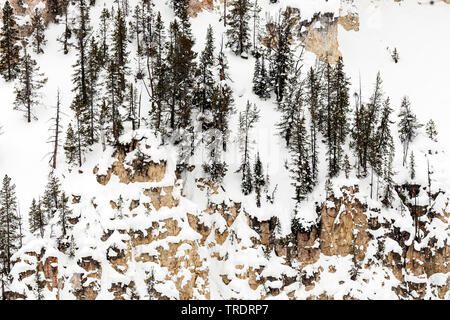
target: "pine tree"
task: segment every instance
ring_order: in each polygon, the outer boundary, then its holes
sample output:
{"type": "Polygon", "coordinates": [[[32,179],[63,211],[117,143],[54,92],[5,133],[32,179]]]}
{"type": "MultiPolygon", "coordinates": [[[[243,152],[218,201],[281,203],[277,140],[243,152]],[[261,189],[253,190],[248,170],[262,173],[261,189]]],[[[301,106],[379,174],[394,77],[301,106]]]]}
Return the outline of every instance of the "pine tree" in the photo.
{"type": "MultiPolygon", "coordinates": [[[[125,77],[128,73],[128,57],[129,53],[127,50],[127,45],[128,41],[127,36],[127,29],[125,19],[121,10],[119,8],[116,18],[114,26],[114,30],[112,36],[112,59],[114,59],[119,79],[119,83],[120,93],[125,92],[126,88],[126,84],[125,77]]],[[[123,97],[121,93],[119,96],[120,101],[123,102],[123,97]]]]}
{"type": "Polygon", "coordinates": [[[291,156],[291,159],[289,163],[289,171],[293,180],[292,184],[295,188],[295,195],[293,198],[295,201],[295,210],[294,215],[298,214],[298,207],[303,200],[306,199],[308,193],[312,191],[314,184],[311,167],[310,166],[310,145],[306,127],[305,124],[305,118],[301,112],[296,112],[294,119],[292,136],[292,140],[289,146],[289,152],[291,156]]]}
{"type": "Polygon", "coordinates": [[[390,125],[394,123],[394,122],[390,120],[390,116],[393,111],[390,105],[390,100],[388,97],[383,104],[383,107],[380,121],[376,133],[376,146],[374,155],[377,159],[382,157],[387,154],[394,149],[394,145],[393,138],[391,132],[390,125]]]}
{"type": "Polygon", "coordinates": [[[411,151],[410,155],[409,172],[411,180],[414,180],[416,175],[415,168],[415,162],[414,153],[412,152],[411,151]]]}
{"type": "Polygon", "coordinates": [[[189,125],[192,102],[192,88],[194,73],[196,67],[195,63],[196,53],[192,50],[194,42],[190,37],[179,30],[176,24],[172,24],[171,33],[174,41],[168,57],[169,67],[172,71],[172,79],[171,90],[175,95],[172,100],[172,104],[175,104],[175,117],[171,113],[170,127],[177,126],[181,128],[185,128],[189,125]]]}
{"type": "Polygon", "coordinates": [[[333,85],[334,71],[330,63],[326,63],[324,71],[324,83],[322,88],[323,102],[322,111],[321,113],[323,117],[322,132],[324,136],[327,147],[328,173],[328,177],[333,177],[337,175],[338,171],[336,164],[336,159],[333,153],[335,139],[336,133],[334,125],[334,109],[335,93],[333,89],[333,85]]]}
{"type": "Polygon", "coordinates": [[[55,213],[60,207],[60,201],[61,185],[59,179],[52,170],[49,174],[48,178],[48,182],[45,189],[44,194],[42,201],[43,211],[46,215],[48,220],[50,220],[54,217],[55,213]]]}
{"type": "Polygon", "coordinates": [[[345,144],[347,136],[349,132],[348,128],[349,100],[349,87],[350,83],[344,71],[344,64],[341,56],[338,61],[333,73],[334,77],[332,84],[334,93],[334,99],[335,99],[332,118],[332,122],[333,126],[332,131],[332,147],[331,151],[332,157],[332,165],[331,176],[339,174],[340,168],[340,163],[342,162],[343,146],[345,144]]]}
{"type": "Polygon", "coordinates": [[[372,173],[374,168],[376,168],[379,161],[378,155],[376,151],[377,146],[376,131],[380,110],[381,112],[383,94],[382,85],[381,75],[378,71],[374,91],[367,106],[367,111],[365,115],[363,131],[364,143],[362,164],[364,172],[362,173],[367,173],[367,164],[370,164],[372,168],[372,173]]]}
{"type": "Polygon", "coordinates": [[[33,31],[32,36],[33,40],[32,42],[34,49],[35,52],[39,54],[44,52],[43,48],[42,48],[47,42],[46,38],[45,37],[45,29],[44,20],[41,14],[41,12],[37,7],[32,18],[32,27],[33,31]]]}
{"type": "Polygon", "coordinates": [[[100,43],[101,41],[100,48],[100,65],[104,66],[107,62],[108,58],[109,47],[108,42],[108,33],[110,26],[110,13],[108,9],[107,8],[103,8],[103,9],[100,16],[100,26],[99,30],[100,36],[100,43]]]}
{"type": "Polygon", "coordinates": [[[399,56],[397,48],[394,48],[394,51],[393,51],[391,56],[395,63],[398,63],[399,61],[399,56]]]}
{"type": "Polygon", "coordinates": [[[437,142],[437,136],[438,134],[435,123],[431,118],[427,123],[426,126],[426,132],[430,140],[437,142]]]}
{"type": "Polygon", "coordinates": [[[173,139],[174,143],[178,146],[179,164],[181,165],[186,164],[193,153],[196,139],[194,125],[192,121],[193,101],[193,92],[195,71],[197,70],[195,60],[196,54],[193,50],[194,43],[189,34],[180,29],[178,22],[175,19],[170,26],[170,40],[168,44],[168,56],[167,54],[169,87],[168,94],[168,123],[167,128],[173,139]]]}
{"type": "Polygon", "coordinates": [[[36,202],[35,198],[34,200],[33,198],[29,212],[29,224],[30,232],[34,234],[38,230],[42,238],[44,235],[44,228],[47,224],[47,220],[44,214],[43,213],[41,206],[41,201],[36,202]]]}
{"type": "Polygon", "coordinates": [[[281,120],[277,125],[280,131],[280,135],[284,138],[286,142],[286,146],[289,147],[294,128],[295,118],[300,111],[300,106],[302,105],[304,98],[304,83],[300,79],[300,68],[293,68],[288,77],[288,82],[283,95],[283,99],[278,105],[278,110],[282,113],[281,120]]]}
{"type": "Polygon", "coordinates": [[[88,40],[90,32],[91,32],[89,14],[89,7],[86,5],[85,0],[79,0],[79,14],[77,24],[75,31],[76,39],[77,60],[74,66],[74,72],[72,80],[74,86],[73,91],[75,95],[71,108],[75,113],[76,124],[75,128],[73,128],[77,142],[78,163],[81,168],[82,164],[82,156],[88,148],[92,141],[89,130],[91,121],[90,116],[89,99],[89,82],[87,69],[88,65],[88,40]]]}
{"type": "Polygon", "coordinates": [[[19,66],[19,54],[20,48],[18,42],[20,38],[18,28],[12,8],[9,1],[6,1],[4,5],[2,19],[3,23],[0,35],[0,74],[8,81],[15,79],[19,71],[18,64],[19,66]]]}
{"type": "Polygon", "coordinates": [[[25,46],[23,50],[23,55],[20,59],[18,76],[19,80],[15,88],[16,99],[15,100],[15,109],[24,111],[29,124],[33,118],[37,118],[33,114],[32,108],[39,104],[38,97],[39,99],[39,90],[43,87],[47,80],[42,73],[39,73],[39,69],[35,60],[33,60],[27,51],[25,46]]]}
{"type": "Polygon", "coordinates": [[[58,223],[61,227],[62,234],[64,237],[67,233],[68,225],[68,218],[70,215],[72,211],[70,209],[68,205],[68,202],[69,198],[65,196],[65,192],[60,192],[59,209],[58,208],[59,214],[59,218],[58,223]]]}
{"type": "Polygon", "coordinates": [[[19,247],[19,240],[20,236],[18,231],[19,225],[19,218],[17,215],[17,199],[15,193],[15,185],[11,182],[11,178],[5,175],[3,181],[2,188],[0,191],[0,257],[4,264],[3,266],[5,274],[9,274],[11,267],[11,257],[19,247]]]}
{"type": "Polygon", "coordinates": [[[257,153],[257,154],[254,166],[253,178],[256,196],[256,203],[257,207],[261,207],[261,192],[265,185],[265,177],[263,171],[262,164],[259,153],[257,153]]]}
{"type": "Polygon", "coordinates": [[[166,76],[168,69],[166,58],[166,46],[165,29],[160,12],[158,12],[153,33],[153,40],[152,45],[149,50],[149,54],[151,58],[148,64],[150,70],[149,74],[151,93],[151,104],[150,117],[152,121],[152,126],[156,131],[161,133],[164,139],[165,135],[165,130],[164,115],[167,110],[167,106],[169,86],[169,82],[166,76]]]}
{"type": "Polygon", "coordinates": [[[100,52],[95,36],[94,38],[92,35],[88,50],[87,67],[86,69],[88,82],[89,84],[87,89],[89,99],[88,103],[89,107],[88,116],[89,121],[88,128],[88,143],[91,145],[98,141],[96,129],[96,122],[98,118],[98,112],[96,108],[97,104],[97,93],[99,85],[100,69],[100,63],[101,59],[100,52]]]}
{"type": "Polygon", "coordinates": [[[266,100],[266,99],[270,98],[270,81],[267,72],[265,58],[265,54],[263,50],[260,58],[258,54],[255,61],[254,75],[253,80],[253,92],[257,95],[262,99],[266,100]]]}
{"type": "Polygon", "coordinates": [[[107,129],[107,138],[108,142],[114,144],[118,144],[119,138],[123,131],[123,119],[122,112],[124,97],[122,91],[120,87],[120,79],[119,69],[116,64],[114,60],[111,60],[109,64],[108,71],[106,79],[107,97],[107,103],[106,108],[105,119],[107,123],[106,127],[107,129]]]}
{"type": "Polygon", "coordinates": [[[321,85],[316,71],[311,67],[309,71],[307,76],[306,87],[306,103],[308,107],[310,114],[311,118],[310,125],[310,145],[311,167],[311,172],[313,186],[317,183],[318,168],[318,136],[320,125],[321,113],[320,115],[321,105],[321,99],[320,95],[321,89],[321,85]]]}
{"type": "Polygon", "coordinates": [[[249,50],[251,46],[249,22],[251,18],[250,14],[251,12],[251,4],[249,0],[234,0],[230,3],[231,7],[227,16],[228,28],[226,32],[228,39],[227,43],[227,47],[230,47],[234,53],[243,57],[246,57],[249,50]]]}
{"type": "MultiPolygon", "coordinates": [[[[63,149],[64,148],[67,161],[68,164],[72,165],[76,163],[77,161],[78,155],[78,145],[77,138],[73,129],[72,123],[69,123],[66,133],[66,138],[63,149]]],[[[81,160],[80,160],[77,162],[81,162],[81,160]]]]}
{"type": "Polygon", "coordinates": [[[361,175],[366,177],[369,164],[373,169],[377,170],[380,161],[378,149],[379,146],[377,136],[378,132],[379,116],[383,103],[383,96],[381,75],[378,72],[377,76],[374,91],[367,105],[357,104],[354,118],[354,122],[351,135],[352,139],[351,144],[350,144],[357,154],[358,164],[358,174],[360,173],[359,169],[362,169],[361,175]]]}
{"type": "Polygon", "coordinates": [[[415,114],[411,111],[411,104],[408,98],[405,96],[402,101],[399,114],[400,120],[398,124],[398,130],[401,141],[403,145],[403,165],[405,166],[410,143],[412,142],[417,135],[417,131],[422,125],[418,121],[415,114]]]}
{"type": "Polygon", "coordinates": [[[346,153],[344,157],[343,168],[346,179],[348,179],[351,171],[351,166],[348,155],[346,153]]]}
{"type": "Polygon", "coordinates": [[[245,175],[244,173],[243,178],[241,185],[241,188],[244,195],[248,195],[252,193],[254,187],[253,184],[254,183],[250,165],[250,163],[247,163],[245,171],[245,175]]]}
{"type": "Polygon", "coordinates": [[[390,207],[394,198],[394,182],[393,177],[395,173],[394,174],[393,167],[393,162],[394,154],[392,149],[384,159],[385,162],[384,167],[384,173],[383,177],[385,184],[383,194],[383,198],[382,202],[386,207],[390,207]]]}
{"type": "Polygon", "coordinates": [[[288,8],[278,17],[278,21],[274,22],[274,28],[267,28],[274,31],[265,37],[267,37],[266,41],[270,42],[269,49],[270,55],[269,57],[271,65],[271,76],[275,94],[276,94],[277,102],[281,102],[283,99],[283,95],[288,75],[293,63],[293,54],[290,45],[293,35],[293,28],[296,21],[293,10],[292,8],[288,8]]]}
{"type": "Polygon", "coordinates": [[[190,26],[189,18],[188,13],[188,9],[190,5],[190,0],[171,0],[174,10],[176,17],[180,20],[182,28],[185,33],[189,30],[190,26]]]}
{"type": "MultiPolygon", "coordinates": [[[[68,12],[67,8],[69,0],[63,0],[64,6],[63,12],[64,14],[64,22],[65,28],[63,34],[57,39],[63,46],[63,52],[65,55],[69,53],[69,48],[73,45],[68,41],[71,39],[72,35],[72,30],[70,26],[70,22],[68,18],[68,12]]],[[[57,1],[59,0],[54,0],[57,1]]]]}
{"type": "Polygon", "coordinates": [[[257,54],[257,44],[256,46],[258,39],[260,26],[259,25],[260,17],[260,13],[262,9],[258,4],[258,0],[254,0],[254,2],[253,6],[251,10],[253,22],[253,55],[257,54]]]}
{"type": "Polygon", "coordinates": [[[200,68],[199,89],[198,96],[199,94],[199,103],[200,111],[203,112],[206,110],[210,109],[212,93],[212,90],[215,84],[214,78],[213,69],[215,65],[214,53],[215,49],[214,44],[213,31],[211,25],[209,25],[207,30],[207,34],[206,38],[205,47],[200,56],[200,60],[199,67],[200,68]]]}
{"type": "Polygon", "coordinates": [[[251,194],[251,177],[248,177],[249,172],[251,176],[250,165],[250,158],[251,144],[250,130],[255,126],[259,119],[259,111],[255,105],[252,106],[248,100],[245,111],[239,114],[239,141],[240,149],[242,153],[242,158],[241,165],[239,171],[241,171],[243,175],[242,180],[242,190],[245,195],[251,194]]]}

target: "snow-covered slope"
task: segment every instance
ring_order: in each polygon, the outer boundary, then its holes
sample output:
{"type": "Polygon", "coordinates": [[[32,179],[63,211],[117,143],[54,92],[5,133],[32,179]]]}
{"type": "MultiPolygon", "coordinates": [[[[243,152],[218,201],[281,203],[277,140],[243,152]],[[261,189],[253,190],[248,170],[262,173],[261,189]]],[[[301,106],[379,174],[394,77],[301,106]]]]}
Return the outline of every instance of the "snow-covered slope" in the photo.
{"type": "MultiPolygon", "coordinates": [[[[410,182],[399,151],[393,164],[397,173],[394,179],[399,186],[393,210],[384,208],[381,203],[370,198],[370,181],[341,175],[333,181],[334,197],[326,198],[325,146],[320,147],[319,183],[301,209],[302,218],[315,226],[308,232],[292,230],[294,192],[285,163],[290,158],[276,127],[280,115],[273,100],[262,101],[251,91],[255,58],[243,59],[226,50],[236,109],[231,121],[232,141],[225,156],[229,169],[221,189],[207,184],[202,176],[202,153],[198,152],[194,169],[181,177],[175,173],[176,150],[169,146],[159,147],[160,142],[149,131],[129,132],[120,140],[127,152],[121,155],[110,147],[104,152],[97,144],[80,169],[67,168],[63,154],[59,157],[57,173],[71,202],[73,246],[70,251],[56,241],[55,231],[50,226],[41,240],[26,232],[22,249],[17,253],[10,290],[12,298],[36,299],[34,270],[42,270],[45,284],[44,297],[50,299],[104,299],[121,298],[220,299],[357,298],[361,299],[434,298],[449,299],[449,221],[448,194],[450,190],[448,109],[450,105],[448,73],[450,69],[450,5],[436,1],[434,5],[413,1],[280,0],[276,5],[267,0],[262,3],[262,17],[276,16],[286,6],[299,7],[302,19],[309,20],[320,14],[332,13],[337,17],[350,11],[359,15],[359,31],[347,31],[339,25],[337,43],[352,83],[352,93],[362,91],[363,100],[369,100],[377,72],[381,72],[385,94],[390,97],[396,114],[404,94],[411,98],[413,108],[423,123],[434,118],[439,132],[437,143],[429,141],[422,129],[412,146],[417,160],[417,178],[410,182]],[[238,113],[245,108],[247,101],[255,103],[261,111],[261,118],[252,134],[254,140],[252,156],[259,151],[265,172],[271,177],[268,192],[275,195],[274,203],[264,201],[260,209],[255,206],[255,194],[243,196],[240,187],[238,132],[238,113]],[[433,170],[433,188],[437,195],[430,209],[425,191],[416,192],[411,198],[411,185],[427,186],[427,158],[433,170]],[[137,148],[155,168],[136,178],[132,162],[139,158],[137,148]],[[397,64],[390,58],[392,48],[397,48],[401,59],[397,64]],[[414,237],[416,225],[422,230],[423,238],[418,242],[414,237]],[[129,147],[134,140],[140,140],[140,145],[129,147]]],[[[50,172],[48,134],[58,89],[62,91],[63,127],[75,116],[69,107],[73,99],[71,77],[75,54],[64,55],[56,38],[64,31],[64,26],[50,23],[46,32],[48,41],[44,55],[33,55],[48,80],[35,116],[39,119],[28,125],[20,112],[13,110],[13,84],[0,80],[1,111],[0,120],[4,134],[0,136],[0,176],[9,175],[16,185],[21,214],[26,219],[31,200],[41,195],[50,172]]],[[[207,24],[212,24],[216,48],[220,48],[225,29],[220,19],[222,4],[216,0],[214,11],[204,10],[191,19],[196,52],[203,50],[207,24]]],[[[316,64],[317,56],[312,52],[302,50],[302,42],[294,43],[297,57],[303,52],[304,71],[316,64]]],[[[167,1],[155,1],[167,27],[174,15],[167,1]]],[[[111,1],[97,1],[90,14],[94,25],[98,22],[101,9],[111,1]]],[[[149,104],[147,96],[144,100],[142,115],[148,112],[149,104]]],[[[142,83],[137,83],[137,90],[146,94],[142,83]]],[[[131,8],[139,1],[129,0],[131,8]]],[[[396,140],[397,150],[401,150],[400,142],[396,140]]]]}

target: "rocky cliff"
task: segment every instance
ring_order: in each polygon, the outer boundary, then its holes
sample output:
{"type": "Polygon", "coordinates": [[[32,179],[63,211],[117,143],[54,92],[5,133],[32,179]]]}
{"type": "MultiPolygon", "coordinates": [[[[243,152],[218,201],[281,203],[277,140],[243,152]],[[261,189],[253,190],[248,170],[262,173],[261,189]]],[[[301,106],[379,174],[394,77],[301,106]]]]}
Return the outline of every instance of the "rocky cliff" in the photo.
{"type": "Polygon", "coordinates": [[[402,210],[385,208],[380,204],[365,200],[357,185],[340,187],[340,191],[317,204],[318,221],[306,230],[293,221],[290,232],[282,234],[277,217],[260,219],[232,200],[214,201],[224,191],[202,179],[195,179],[198,192],[212,195],[204,208],[184,198],[182,182],[178,178],[170,150],[158,148],[159,141],[148,134],[142,133],[122,139],[122,145],[108,155],[88,173],[73,172],[84,186],[73,194],[67,234],[58,236],[58,226],[50,227],[43,238],[31,242],[16,254],[8,297],[12,299],[34,299],[39,290],[56,299],[238,299],[246,298],[263,299],[273,296],[288,299],[297,299],[448,298],[449,292],[449,198],[442,190],[430,196],[430,205],[417,205],[417,199],[428,196],[420,185],[403,185],[396,188],[396,205],[402,210]]]}

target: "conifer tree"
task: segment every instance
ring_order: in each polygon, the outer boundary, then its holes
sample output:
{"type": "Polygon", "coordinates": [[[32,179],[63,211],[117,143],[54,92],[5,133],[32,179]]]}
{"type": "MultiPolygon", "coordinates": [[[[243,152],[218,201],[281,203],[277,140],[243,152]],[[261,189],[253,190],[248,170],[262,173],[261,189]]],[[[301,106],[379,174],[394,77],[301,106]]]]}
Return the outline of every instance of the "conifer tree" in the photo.
{"type": "MultiPolygon", "coordinates": [[[[64,145],[65,154],[67,161],[68,164],[72,165],[76,163],[77,161],[78,155],[78,145],[77,138],[73,129],[72,123],[69,123],[66,133],[66,137],[64,145]]],[[[81,160],[78,161],[79,162],[81,162],[81,160]]]]}
{"type": "Polygon", "coordinates": [[[75,31],[76,39],[77,60],[74,66],[74,73],[72,79],[74,87],[72,91],[76,94],[75,95],[71,108],[75,113],[76,126],[73,128],[77,142],[78,163],[80,167],[82,164],[83,155],[92,143],[89,130],[91,121],[90,117],[91,115],[89,105],[90,100],[89,93],[88,61],[88,42],[91,31],[89,15],[89,7],[86,5],[85,0],[79,0],[78,9],[79,7],[79,14],[77,24],[75,31]]]}
{"type": "Polygon", "coordinates": [[[367,172],[367,164],[371,164],[372,168],[376,168],[376,164],[378,160],[376,150],[377,142],[376,135],[376,131],[380,110],[381,112],[383,93],[381,85],[382,86],[381,74],[378,71],[377,75],[374,91],[367,106],[367,108],[364,121],[363,134],[364,143],[362,164],[364,172],[367,172]],[[373,157],[375,154],[375,158],[373,157]]]}
{"type": "Polygon", "coordinates": [[[152,121],[152,125],[154,129],[162,134],[163,138],[165,137],[165,127],[164,116],[167,110],[168,93],[169,85],[170,84],[166,76],[168,72],[168,68],[166,58],[166,46],[165,29],[160,12],[158,12],[153,33],[153,43],[149,50],[150,60],[148,60],[148,65],[150,81],[151,95],[151,104],[150,117],[152,121]]]}
{"type": "Polygon", "coordinates": [[[19,71],[18,67],[19,63],[19,55],[20,47],[18,43],[19,39],[19,33],[18,28],[12,8],[9,1],[6,1],[2,11],[2,20],[3,24],[0,33],[0,74],[8,81],[15,79],[19,71]]]}
{"type": "Polygon", "coordinates": [[[245,111],[239,114],[239,143],[242,154],[242,158],[241,165],[239,171],[241,171],[243,175],[242,180],[242,192],[246,195],[250,194],[252,190],[252,178],[250,164],[251,138],[250,134],[250,130],[255,126],[259,119],[259,111],[255,105],[252,106],[248,100],[245,111]]]}
{"type": "Polygon", "coordinates": [[[11,257],[19,247],[19,240],[20,236],[18,230],[20,221],[17,212],[17,200],[15,192],[15,185],[11,182],[11,178],[6,174],[3,179],[2,187],[0,191],[0,257],[4,264],[3,267],[6,274],[9,274],[11,267],[11,257]]]}
{"type": "Polygon", "coordinates": [[[354,122],[352,130],[352,138],[351,145],[357,154],[358,162],[358,168],[361,167],[363,176],[367,175],[369,164],[373,169],[377,169],[380,162],[379,153],[377,151],[379,146],[377,136],[377,130],[379,122],[379,116],[383,103],[383,99],[382,82],[380,73],[378,72],[373,93],[367,105],[357,104],[354,118],[354,122]]]}
{"type": "Polygon", "coordinates": [[[259,33],[260,25],[260,13],[262,9],[258,4],[258,0],[254,0],[254,3],[252,8],[251,9],[253,24],[253,50],[253,54],[257,54],[257,44],[259,33]]]}
{"type": "Polygon", "coordinates": [[[63,52],[65,55],[69,53],[69,48],[73,45],[68,41],[71,39],[72,35],[72,30],[70,24],[70,22],[68,16],[68,12],[67,8],[69,0],[63,0],[64,6],[63,12],[64,14],[64,24],[65,28],[63,34],[57,39],[63,46],[63,52]]]}
{"type": "Polygon", "coordinates": [[[351,166],[348,155],[346,154],[345,153],[343,164],[343,168],[346,179],[348,179],[351,171],[351,166]]]}
{"type": "Polygon", "coordinates": [[[426,132],[430,140],[437,142],[437,136],[438,134],[435,123],[431,118],[427,123],[426,126],[426,132]]]}
{"type": "Polygon", "coordinates": [[[243,179],[241,184],[241,188],[244,195],[248,195],[251,194],[254,188],[253,184],[254,184],[253,178],[251,170],[250,163],[248,163],[245,170],[245,174],[243,175],[243,179]]]}
{"type": "Polygon", "coordinates": [[[295,19],[292,8],[288,8],[278,17],[278,21],[274,22],[274,28],[268,30],[275,30],[268,36],[270,43],[275,43],[269,46],[272,82],[278,103],[282,101],[288,75],[293,63],[293,54],[289,44],[292,40],[294,25],[297,20],[295,19]]]}
{"type": "Polygon", "coordinates": [[[310,154],[309,140],[305,123],[305,119],[301,112],[297,112],[294,118],[294,122],[292,140],[289,146],[289,151],[291,156],[291,160],[289,164],[289,170],[293,180],[292,184],[295,188],[295,195],[293,198],[295,201],[295,214],[297,214],[299,204],[306,198],[308,193],[312,191],[314,184],[310,163],[310,154]]]}
{"type": "Polygon", "coordinates": [[[222,143],[221,147],[222,151],[227,152],[227,144],[229,137],[230,133],[229,124],[230,116],[235,112],[234,105],[234,101],[232,89],[225,83],[221,83],[223,84],[213,87],[211,108],[212,114],[212,121],[209,125],[209,127],[216,130],[220,134],[222,143]]]}
{"type": "Polygon", "coordinates": [[[311,67],[309,71],[307,76],[306,87],[306,103],[308,107],[310,114],[311,118],[310,125],[310,138],[311,142],[310,145],[311,167],[311,175],[314,186],[317,180],[318,170],[318,136],[320,125],[320,121],[321,99],[320,95],[321,89],[321,85],[316,71],[311,67]]]}
{"type": "Polygon", "coordinates": [[[169,118],[168,129],[173,135],[174,142],[179,148],[179,162],[184,164],[193,152],[193,147],[192,143],[195,139],[194,133],[195,133],[191,117],[193,109],[193,97],[194,73],[196,69],[196,64],[195,62],[196,54],[193,50],[194,43],[189,34],[184,33],[180,28],[177,20],[174,20],[170,27],[170,40],[168,44],[168,56],[167,54],[169,86],[168,95],[168,107],[169,118]]]}
{"type": "Polygon", "coordinates": [[[256,196],[256,203],[257,207],[261,207],[261,193],[265,185],[265,177],[263,171],[262,164],[259,153],[257,153],[257,154],[254,166],[253,178],[256,196]]]}
{"type": "Polygon", "coordinates": [[[30,232],[34,234],[38,230],[42,238],[44,235],[44,228],[47,224],[47,220],[44,214],[43,213],[41,206],[41,200],[37,201],[33,198],[29,212],[29,224],[30,232]]]}
{"type": "Polygon", "coordinates": [[[283,95],[283,99],[278,105],[278,110],[282,113],[281,120],[277,125],[280,131],[280,135],[284,138],[286,142],[286,146],[289,147],[294,128],[295,118],[300,111],[300,105],[302,105],[304,98],[304,83],[300,79],[300,69],[295,67],[291,71],[288,77],[288,81],[283,95]]]}
{"type": "Polygon", "coordinates": [[[65,192],[60,192],[59,209],[58,208],[59,214],[59,218],[58,223],[61,227],[62,234],[64,237],[67,233],[68,225],[68,218],[70,215],[72,211],[70,209],[68,205],[68,201],[69,199],[70,198],[66,197],[65,192]]]}
{"type": "Polygon", "coordinates": [[[214,46],[214,42],[212,26],[208,25],[207,34],[206,38],[205,47],[200,56],[200,61],[199,66],[200,70],[199,99],[199,103],[200,111],[203,112],[206,110],[210,109],[212,92],[215,83],[214,78],[213,69],[215,65],[214,52],[215,48],[214,46]]]}
{"type": "Polygon", "coordinates": [[[109,48],[108,41],[108,33],[110,26],[110,13],[108,9],[107,8],[103,8],[103,9],[100,16],[100,26],[99,30],[100,36],[100,50],[99,48],[100,56],[100,61],[103,66],[107,63],[108,57],[109,48]]]}
{"type": "Polygon", "coordinates": [[[189,18],[188,13],[188,9],[190,5],[190,0],[171,0],[174,11],[176,16],[180,21],[183,31],[183,32],[188,33],[190,26],[189,18]]]}
{"type": "Polygon", "coordinates": [[[322,110],[323,122],[322,127],[321,125],[323,135],[324,135],[327,147],[328,173],[328,177],[333,177],[337,175],[338,171],[335,154],[333,152],[336,133],[334,125],[334,110],[335,92],[333,88],[334,71],[330,63],[326,63],[324,70],[324,83],[322,88],[323,102],[322,110]]]}
{"type": "Polygon", "coordinates": [[[15,88],[16,99],[14,103],[16,110],[24,111],[27,122],[31,122],[32,118],[36,118],[33,113],[33,107],[39,104],[38,97],[39,99],[39,91],[48,80],[44,77],[42,73],[39,73],[39,68],[35,60],[33,60],[27,51],[27,47],[24,47],[23,52],[23,56],[21,56],[19,65],[18,82],[15,88]]]}
{"type": "Polygon", "coordinates": [[[394,122],[390,120],[390,116],[393,110],[390,106],[390,100],[388,97],[383,104],[383,108],[381,113],[381,117],[376,133],[376,146],[375,150],[374,155],[377,160],[381,162],[379,159],[390,152],[390,151],[394,149],[394,145],[393,138],[391,132],[390,125],[394,123],[394,122]]]}
{"type": "Polygon", "coordinates": [[[52,170],[49,174],[48,178],[48,182],[46,186],[42,200],[43,212],[47,215],[47,219],[49,220],[54,217],[55,213],[60,207],[60,201],[61,185],[59,179],[52,170]]]}
{"type": "Polygon", "coordinates": [[[260,55],[258,54],[256,58],[255,63],[253,82],[253,92],[257,95],[262,99],[266,100],[266,99],[270,98],[270,82],[267,71],[265,59],[265,55],[264,50],[260,55]]]}
{"type": "Polygon", "coordinates": [[[411,111],[411,103],[406,95],[402,100],[399,116],[400,120],[398,124],[398,130],[401,141],[403,145],[403,165],[405,166],[410,143],[412,142],[417,135],[417,131],[422,125],[418,121],[415,114],[411,111]]]}
{"type": "Polygon", "coordinates": [[[111,60],[109,64],[108,71],[106,79],[107,97],[107,101],[105,117],[107,124],[106,126],[107,130],[107,141],[110,143],[117,144],[120,136],[123,131],[123,121],[122,112],[124,97],[120,85],[120,79],[119,69],[116,64],[114,60],[111,60]]]}
{"type": "Polygon", "coordinates": [[[387,156],[384,157],[384,173],[383,177],[385,184],[383,194],[383,198],[382,203],[387,207],[391,206],[394,196],[393,197],[394,191],[394,182],[393,177],[395,173],[394,174],[393,167],[393,160],[394,156],[393,149],[392,149],[387,156]]]}
{"type": "MultiPolygon", "coordinates": [[[[114,30],[112,36],[112,59],[114,59],[117,70],[120,85],[121,93],[125,92],[126,88],[126,84],[125,77],[128,73],[128,57],[129,53],[127,50],[127,45],[128,41],[127,36],[127,29],[125,19],[121,10],[119,8],[117,15],[115,19],[114,30]]],[[[119,95],[120,101],[123,102],[122,95],[119,95]]]]}
{"type": "Polygon", "coordinates": [[[414,153],[412,152],[411,151],[410,156],[409,171],[410,177],[413,181],[414,180],[416,175],[415,166],[415,162],[414,153]]]}
{"type": "Polygon", "coordinates": [[[33,35],[32,33],[33,41],[32,40],[33,47],[35,52],[39,54],[44,53],[43,48],[45,45],[47,41],[45,37],[45,29],[44,20],[39,9],[37,7],[32,18],[32,23],[33,35]]]}
{"type": "Polygon", "coordinates": [[[73,82],[74,86],[74,91],[79,98],[78,99],[84,107],[88,105],[88,85],[87,72],[88,46],[88,40],[91,31],[89,13],[89,7],[86,5],[85,0],[79,0],[79,12],[76,29],[75,28],[77,56],[77,60],[74,66],[73,82]]]}
{"type": "Polygon", "coordinates": [[[88,143],[91,145],[98,141],[97,137],[96,126],[96,122],[98,118],[97,101],[97,92],[99,88],[100,66],[101,57],[96,38],[92,35],[88,50],[87,67],[86,69],[88,82],[89,84],[87,89],[88,91],[88,103],[89,107],[88,116],[89,121],[88,126],[88,143]]]}
{"type": "Polygon", "coordinates": [[[251,4],[249,0],[234,0],[230,3],[231,7],[227,16],[227,20],[228,28],[226,32],[228,40],[227,43],[227,47],[230,47],[234,53],[241,56],[246,57],[249,50],[251,46],[250,33],[249,22],[251,19],[251,4]]]}
{"type": "Polygon", "coordinates": [[[337,175],[340,169],[340,165],[342,161],[343,147],[349,132],[348,126],[349,100],[349,87],[350,83],[344,71],[344,66],[342,56],[338,61],[333,73],[334,77],[332,84],[333,85],[334,97],[335,100],[334,105],[332,119],[333,126],[332,131],[334,131],[332,135],[332,169],[331,173],[337,175]]]}

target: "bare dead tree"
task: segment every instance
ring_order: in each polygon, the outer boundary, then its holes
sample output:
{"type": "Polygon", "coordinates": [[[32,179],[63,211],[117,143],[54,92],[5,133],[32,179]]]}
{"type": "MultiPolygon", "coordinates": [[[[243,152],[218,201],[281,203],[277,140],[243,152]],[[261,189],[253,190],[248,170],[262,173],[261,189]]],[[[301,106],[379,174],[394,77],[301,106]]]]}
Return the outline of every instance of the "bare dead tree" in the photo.
{"type": "Polygon", "coordinates": [[[60,103],[61,105],[60,96],[60,92],[58,88],[57,95],[57,101],[55,111],[56,111],[55,116],[50,120],[55,123],[51,126],[49,130],[51,134],[50,138],[47,143],[51,143],[53,151],[50,159],[53,169],[56,169],[57,165],[57,156],[59,147],[61,143],[60,139],[62,132],[62,127],[60,119],[60,103]]]}

